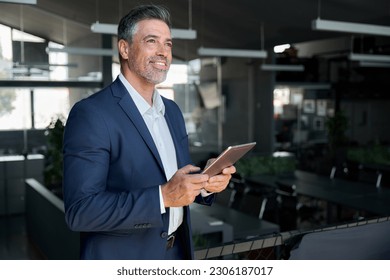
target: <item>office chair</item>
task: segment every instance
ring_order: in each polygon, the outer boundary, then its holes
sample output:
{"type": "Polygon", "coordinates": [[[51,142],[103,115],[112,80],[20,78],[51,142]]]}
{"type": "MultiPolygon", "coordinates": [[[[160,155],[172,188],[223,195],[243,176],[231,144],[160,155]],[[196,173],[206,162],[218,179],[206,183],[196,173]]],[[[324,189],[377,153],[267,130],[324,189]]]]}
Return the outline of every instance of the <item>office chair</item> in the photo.
{"type": "Polygon", "coordinates": [[[278,210],[276,198],[276,194],[274,192],[264,193],[260,193],[253,191],[247,191],[241,197],[239,205],[238,210],[249,215],[256,217],[259,219],[263,219],[271,222],[278,223],[278,210]]]}
{"type": "Polygon", "coordinates": [[[381,187],[382,174],[380,171],[372,169],[365,168],[362,166],[359,167],[358,176],[358,181],[366,183],[371,184],[378,188],[381,187]]]}
{"type": "Polygon", "coordinates": [[[233,204],[235,200],[235,197],[237,192],[233,184],[229,184],[227,188],[223,191],[217,194],[216,193],[215,203],[228,207],[231,207],[233,204]]]}

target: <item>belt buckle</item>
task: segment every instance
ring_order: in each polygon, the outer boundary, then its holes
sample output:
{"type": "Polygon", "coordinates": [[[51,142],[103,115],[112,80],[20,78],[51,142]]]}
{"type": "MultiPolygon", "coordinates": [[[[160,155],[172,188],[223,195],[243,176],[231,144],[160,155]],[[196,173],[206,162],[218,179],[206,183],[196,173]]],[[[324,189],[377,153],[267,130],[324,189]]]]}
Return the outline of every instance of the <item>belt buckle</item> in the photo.
{"type": "Polygon", "coordinates": [[[167,244],[166,249],[170,249],[173,248],[175,241],[175,236],[176,235],[172,234],[167,238],[167,244]]]}

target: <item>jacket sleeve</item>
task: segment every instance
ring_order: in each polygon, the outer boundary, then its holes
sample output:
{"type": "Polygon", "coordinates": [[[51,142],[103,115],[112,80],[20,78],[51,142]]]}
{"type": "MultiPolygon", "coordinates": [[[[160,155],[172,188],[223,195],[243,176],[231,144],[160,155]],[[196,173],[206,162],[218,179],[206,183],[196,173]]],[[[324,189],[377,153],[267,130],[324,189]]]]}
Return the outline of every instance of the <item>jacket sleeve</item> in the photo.
{"type": "Polygon", "coordinates": [[[108,191],[107,186],[107,175],[109,171],[111,142],[107,123],[105,119],[91,103],[81,101],[72,108],[66,124],[64,136],[64,174],[63,184],[65,211],[65,217],[70,229],[77,231],[124,231],[142,228],[155,227],[161,227],[163,223],[160,210],[158,185],[154,186],[130,186],[131,191],[108,191]]]}

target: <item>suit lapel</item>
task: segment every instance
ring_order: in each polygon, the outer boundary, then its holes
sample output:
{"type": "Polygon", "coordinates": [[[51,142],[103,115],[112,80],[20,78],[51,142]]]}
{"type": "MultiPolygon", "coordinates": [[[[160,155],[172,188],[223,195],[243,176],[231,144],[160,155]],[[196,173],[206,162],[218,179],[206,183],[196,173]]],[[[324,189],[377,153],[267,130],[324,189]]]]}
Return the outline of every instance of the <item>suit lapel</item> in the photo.
{"type": "Polygon", "coordinates": [[[165,112],[165,117],[172,139],[173,140],[176,153],[177,162],[178,168],[182,167],[184,161],[183,158],[182,151],[177,149],[182,146],[180,144],[180,140],[181,140],[179,135],[177,135],[177,130],[175,130],[172,123],[174,118],[172,114],[174,113],[170,110],[169,110],[167,105],[164,99],[163,100],[166,109],[165,112]]]}
{"type": "Polygon", "coordinates": [[[165,174],[162,162],[152,137],[145,123],[134,102],[128,93],[126,89],[120,81],[118,77],[117,79],[111,86],[112,92],[115,97],[121,98],[118,104],[126,114],[136,128],[150,150],[154,156],[162,170],[163,173],[165,174]]]}

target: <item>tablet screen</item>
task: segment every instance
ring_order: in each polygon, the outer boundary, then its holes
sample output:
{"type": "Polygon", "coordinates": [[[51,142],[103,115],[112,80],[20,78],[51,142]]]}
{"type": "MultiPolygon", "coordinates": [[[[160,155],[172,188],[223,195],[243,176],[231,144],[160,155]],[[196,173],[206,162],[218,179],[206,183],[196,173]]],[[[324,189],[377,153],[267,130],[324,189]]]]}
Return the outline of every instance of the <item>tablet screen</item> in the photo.
{"type": "Polygon", "coordinates": [[[214,161],[201,172],[204,174],[208,174],[210,177],[221,173],[223,169],[234,164],[236,162],[248,152],[256,145],[256,142],[250,142],[252,143],[247,143],[238,145],[230,146],[225,150],[217,157],[215,161],[214,161]]]}

